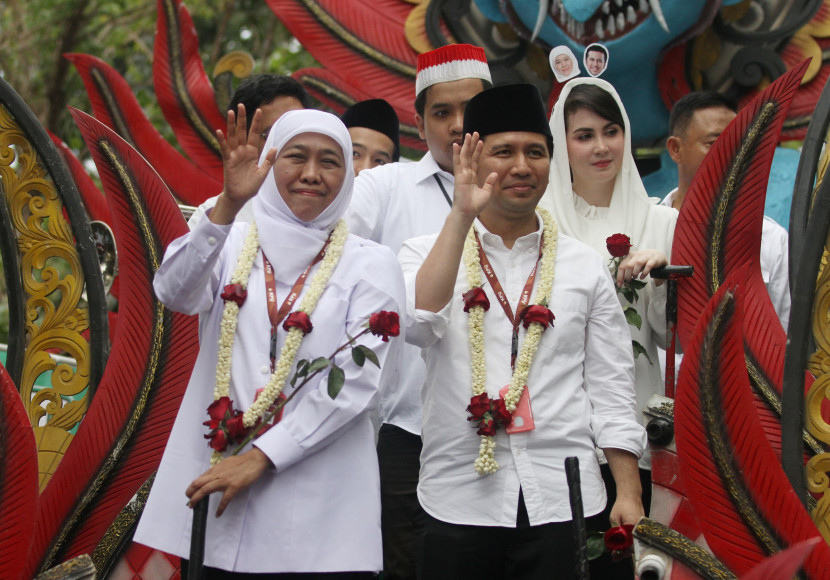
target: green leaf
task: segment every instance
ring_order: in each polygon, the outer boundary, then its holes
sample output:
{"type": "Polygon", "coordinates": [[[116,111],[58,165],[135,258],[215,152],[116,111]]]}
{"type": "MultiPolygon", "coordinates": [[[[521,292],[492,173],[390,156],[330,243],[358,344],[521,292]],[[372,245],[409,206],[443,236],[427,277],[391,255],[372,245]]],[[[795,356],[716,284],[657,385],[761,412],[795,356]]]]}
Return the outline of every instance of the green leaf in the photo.
{"type": "Polygon", "coordinates": [[[653,363],[648,355],[646,350],[640,343],[635,340],[632,340],[632,344],[634,356],[635,360],[641,354],[646,357],[646,358],[652,366],[653,363]]]}
{"type": "Polygon", "coordinates": [[[360,349],[360,347],[355,347],[351,349],[352,357],[354,361],[359,367],[363,367],[366,358],[364,353],[360,349]]]}
{"type": "Polygon", "coordinates": [[[629,284],[633,289],[638,290],[645,288],[647,284],[647,282],[642,280],[636,279],[632,279],[629,283],[629,284]]]}
{"type": "Polygon", "coordinates": [[[333,364],[328,377],[328,393],[332,400],[336,398],[343,386],[345,379],[345,373],[341,368],[333,364]]]}
{"type": "Polygon", "coordinates": [[[325,357],[320,357],[311,362],[308,368],[308,373],[312,373],[323,369],[327,367],[330,363],[329,359],[325,357]]]}
{"type": "Polygon", "coordinates": [[[372,349],[364,345],[361,345],[357,347],[365,357],[367,359],[380,369],[379,359],[372,349]]]}
{"type": "Polygon", "coordinates": [[[294,386],[298,378],[306,376],[308,373],[309,361],[305,359],[300,359],[302,360],[298,361],[295,373],[290,382],[291,385],[294,386]]]}
{"type": "Polygon", "coordinates": [[[589,560],[595,559],[601,556],[606,550],[604,539],[604,534],[601,532],[589,532],[587,536],[587,555],[589,560]]]}
{"type": "Polygon", "coordinates": [[[641,327],[642,321],[641,317],[634,307],[626,307],[624,310],[625,317],[628,323],[629,324],[636,327],[639,330],[641,327]]]}
{"type": "Polygon", "coordinates": [[[634,303],[637,299],[636,293],[632,289],[627,286],[622,286],[619,291],[625,298],[629,303],[634,303]]]}

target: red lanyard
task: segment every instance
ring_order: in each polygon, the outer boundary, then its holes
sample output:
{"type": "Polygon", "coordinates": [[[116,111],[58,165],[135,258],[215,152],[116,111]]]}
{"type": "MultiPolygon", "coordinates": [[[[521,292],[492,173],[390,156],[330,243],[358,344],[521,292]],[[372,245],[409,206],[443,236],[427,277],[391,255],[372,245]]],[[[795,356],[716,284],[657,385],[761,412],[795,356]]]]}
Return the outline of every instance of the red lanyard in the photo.
{"type": "Polygon", "coordinates": [[[505,313],[513,326],[513,331],[511,347],[511,369],[514,369],[518,351],[518,333],[521,320],[521,314],[529,304],[538,265],[542,255],[542,248],[541,244],[537,260],[522,290],[515,316],[504,291],[484,251],[477,232],[475,232],[476,241],[478,245],[480,265],[505,313]]]}
{"type": "Polygon", "coordinates": [[[265,275],[266,295],[269,317],[271,321],[271,345],[270,349],[271,371],[275,370],[276,356],[276,344],[277,328],[291,310],[294,303],[300,294],[310,271],[316,264],[322,260],[331,238],[329,237],[320,251],[309,265],[300,275],[292,287],[288,295],[277,311],[277,302],[276,281],[273,268],[270,262],[263,252],[263,258],[265,275]]]}

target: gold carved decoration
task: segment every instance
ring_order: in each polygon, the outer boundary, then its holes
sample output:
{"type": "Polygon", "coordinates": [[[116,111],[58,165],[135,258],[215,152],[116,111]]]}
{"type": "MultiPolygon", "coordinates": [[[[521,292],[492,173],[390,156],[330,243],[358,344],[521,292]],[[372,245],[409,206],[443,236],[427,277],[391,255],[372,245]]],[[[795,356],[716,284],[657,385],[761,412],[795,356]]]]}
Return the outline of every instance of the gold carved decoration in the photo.
{"type": "MultiPolygon", "coordinates": [[[[830,270],[827,266],[830,243],[829,238],[825,243],[824,252],[817,281],[812,316],[812,328],[816,349],[808,360],[808,370],[816,377],[805,398],[805,427],[815,438],[830,445],[830,425],[822,418],[821,409],[822,403],[830,396],[830,270]]],[[[830,543],[830,494],[827,489],[830,485],[830,453],[825,452],[811,458],[806,467],[806,478],[809,492],[819,496],[814,507],[811,511],[811,516],[826,542],[830,543]]],[[[814,195],[824,179],[830,158],[830,153],[826,149],[819,162],[817,180],[814,189],[814,195]]]]}
{"type": "Polygon", "coordinates": [[[84,279],[69,223],[64,219],[62,202],[52,181],[24,132],[4,107],[0,106],[0,180],[17,240],[25,297],[25,347],[23,373],[18,389],[34,430],[37,442],[41,490],[46,486],[73,437],[71,432],[81,421],[89,405],[90,348],[82,333],[88,329],[88,310],[82,302],[84,279]],[[58,349],[77,361],[77,370],[66,364],[57,364],[48,353],[49,349],[58,349]],[[52,370],[51,386],[35,391],[34,387],[37,377],[52,370]]]}

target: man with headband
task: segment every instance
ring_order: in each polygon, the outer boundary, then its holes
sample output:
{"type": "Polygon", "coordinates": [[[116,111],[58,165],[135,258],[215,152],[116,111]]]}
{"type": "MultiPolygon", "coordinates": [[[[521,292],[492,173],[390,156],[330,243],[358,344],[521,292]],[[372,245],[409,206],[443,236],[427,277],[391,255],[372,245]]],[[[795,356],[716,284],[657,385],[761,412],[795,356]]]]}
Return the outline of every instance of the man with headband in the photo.
{"type": "MultiPolygon", "coordinates": [[[[421,137],[430,149],[418,163],[394,163],[361,172],[356,179],[354,194],[347,216],[350,231],[384,245],[397,252],[406,239],[439,231],[452,205],[453,181],[452,143],[461,143],[464,110],[470,99],[490,85],[491,79],[484,50],[470,45],[459,44],[445,46],[419,55],[416,80],[415,119],[421,137]]],[[[407,345],[402,356],[400,378],[395,388],[382,390],[379,408],[381,425],[378,437],[378,455],[381,477],[382,522],[384,549],[384,580],[414,580],[416,560],[424,514],[416,496],[421,446],[421,389],[426,371],[418,349],[407,345]]]]}
{"type": "Polygon", "coordinates": [[[551,576],[575,578],[575,553],[564,461],[573,455],[579,459],[584,507],[590,529],[606,530],[610,523],[598,519],[606,498],[594,446],[606,451],[619,490],[611,515],[614,524],[634,524],[643,514],[637,460],[647,444],[644,430],[637,420],[633,382],[633,359],[627,327],[604,259],[589,247],[560,233],[550,214],[536,207],[548,184],[552,139],[540,94],[532,85],[514,85],[489,89],[469,101],[464,120],[465,144],[454,147],[455,203],[440,233],[407,241],[399,253],[407,285],[408,315],[407,341],[422,347],[428,371],[423,394],[423,451],[418,496],[429,517],[425,527],[421,565],[424,579],[485,578],[519,580],[551,576]]]}

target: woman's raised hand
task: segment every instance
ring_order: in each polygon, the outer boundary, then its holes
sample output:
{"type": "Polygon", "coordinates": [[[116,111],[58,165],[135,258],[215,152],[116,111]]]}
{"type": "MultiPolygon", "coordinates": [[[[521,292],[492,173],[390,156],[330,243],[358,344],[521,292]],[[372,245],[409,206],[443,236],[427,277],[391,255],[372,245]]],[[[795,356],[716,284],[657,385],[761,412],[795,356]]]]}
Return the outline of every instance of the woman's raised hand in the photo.
{"type": "Polygon", "coordinates": [[[261,165],[259,165],[259,146],[263,130],[261,118],[262,114],[258,108],[251,121],[251,129],[247,132],[247,118],[244,105],[240,104],[237,113],[229,110],[227,118],[227,136],[219,129],[216,133],[223,161],[224,175],[224,189],[222,196],[229,209],[237,211],[250,199],[254,197],[271,170],[277,153],[276,149],[271,149],[261,165]]]}
{"type": "Polygon", "coordinates": [[[475,131],[472,135],[466,134],[462,145],[453,144],[453,155],[455,186],[453,208],[467,217],[474,219],[488,203],[497,177],[496,173],[489,174],[483,186],[479,188],[477,177],[478,167],[484,144],[475,131]]]}

